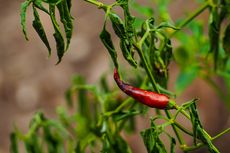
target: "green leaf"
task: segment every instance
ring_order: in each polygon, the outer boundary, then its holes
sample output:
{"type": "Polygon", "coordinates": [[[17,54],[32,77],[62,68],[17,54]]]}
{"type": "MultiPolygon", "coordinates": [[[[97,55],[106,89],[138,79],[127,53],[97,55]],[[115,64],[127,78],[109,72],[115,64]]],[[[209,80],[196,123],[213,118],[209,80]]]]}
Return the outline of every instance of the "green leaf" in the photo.
{"type": "Polygon", "coordinates": [[[134,29],[133,25],[135,20],[135,17],[131,15],[130,11],[129,10],[128,0],[124,0],[123,2],[122,0],[121,6],[124,12],[125,28],[126,28],[127,36],[130,42],[132,41],[132,37],[134,36],[134,29]]]}
{"type": "Polygon", "coordinates": [[[229,58],[230,54],[230,23],[229,23],[225,30],[223,40],[223,47],[225,51],[225,52],[228,56],[229,58]]]}
{"type": "Polygon", "coordinates": [[[56,20],[55,13],[55,5],[51,4],[49,4],[50,17],[51,17],[52,22],[55,32],[53,35],[55,39],[56,43],[57,53],[58,58],[58,62],[55,64],[59,64],[61,61],[65,51],[65,44],[64,39],[61,32],[60,28],[56,20]]]}
{"type": "Polygon", "coordinates": [[[26,138],[24,141],[25,146],[27,153],[43,153],[41,146],[40,142],[39,144],[39,139],[37,135],[37,133],[31,133],[30,137],[26,138]]]}
{"type": "Polygon", "coordinates": [[[20,17],[21,15],[21,22],[22,30],[26,40],[28,40],[27,32],[26,27],[26,13],[27,9],[31,2],[31,0],[27,0],[21,4],[20,17]]]}
{"type": "Polygon", "coordinates": [[[167,153],[167,152],[163,143],[160,139],[159,136],[161,133],[161,131],[158,131],[156,127],[152,127],[148,129],[145,129],[147,130],[141,132],[141,135],[145,145],[148,152],[149,153],[167,153]]]}
{"type": "Polygon", "coordinates": [[[42,24],[38,13],[36,9],[34,8],[36,7],[33,7],[34,17],[33,26],[34,28],[38,34],[40,38],[46,46],[48,50],[49,56],[51,55],[51,50],[47,37],[42,24]]]}
{"type": "Polygon", "coordinates": [[[107,49],[113,61],[114,65],[114,66],[118,68],[117,55],[116,51],[113,44],[110,33],[106,30],[106,23],[104,23],[104,26],[102,32],[100,34],[100,38],[102,42],[107,49]]]}
{"type": "Polygon", "coordinates": [[[60,17],[60,19],[63,24],[66,36],[67,43],[66,44],[66,49],[64,50],[67,50],[69,46],[71,38],[72,38],[73,27],[72,18],[70,14],[70,9],[69,11],[68,5],[66,0],[61,1],[63,2],[57,4],[57,7],[59,11],[60,17]]]}
{"type": "Polygon", "coordinates": [[[65,93],[65,97],[68,107],[72,107],[73,105],[72,91],[70,87],[69,89],[67,89],[65,93]]]}
{"type": "Polygon", "coordinates": [[[67,2],[68,8],[70,12],[72,4],[72,2],[71,4],[72,0],[66,0],[67,2]]]}
{"type": "Polygon", "coordinates": [[[113,26],[114,31],[119,38],[123,39],[127,38],[126,36],[126,32],[124,23],[123,22],[119,16],[111,12],[109,13],[109,17],[112,23],[112,28],[113,26]]]}
{"type": "Polygon", "coordinates": [[[121,39],[120,42],[120,47],[122,51],[123,56],[129,63],[131,65],[136,68],[137,66],[137,62],[133,57],[132,47],[130,43],[127,39],[121,39]]]}
{"type": "Polygon", "coordinates": [[[18,142],[16,132],[15,134],[14,132],[10,134],[10,141],[11,143],[10,148],[10,152],[13,153],[19,153],[18,148],[18,142]]]}
{"type": "Polygon", "coordinates": [[[142,113],[142,112],[134,110],[129,110],[131,111],[120,112],[116,114],[115,113],[113,117],[114,119],[114,120],[118,121],[123,120],[129,118],[133,116],[135,116],[142,113]]]}
{"type": "Polygon", "coordinates": [[[49,4],[57,4],[61,2],[63,0],[42,0],[45,2],[49,4]]]}
{"type": "Polygon", "coordinates": [[[43,11],[47,13],[48,15],[49,13],[49,12],[42,4],[43,1],[41,0],[34,0],[33,3],[34,6],[43,11]]]}
{"type": "Polygon", "coordinates": [[[170,153],[175,153],[175,150],[176,142],[175,138],[171,137],[170,140],[171,138],[170,145],[170,153]]]}
{"type": "Polygon", "coordinates": [[[209,52],[213,53],[214,63],[214,68],[217,69],[219,57],[219,39],[220,29],[219,18],[218,11],[216,7],[213,7],[211,11],[211,14],[209,18],[209,34],[210,44],[210,48],[209,52]]]}
{"type": "Polygon", "coordinates": [[[176,82],[175,87],[177,94],[181,94],[186,88],[189,84],[191,84],[193,80],[197,77],[200,69],[198,66],[192,65],[191,66],[181,71],[178,77],[177,78],[176,82]]]}
{"type": "Polygon", "coordinates": [[[190,115],[193,126],[194,140],[195,145],[196,143],[196,139],[199,135],[199,137],[203,143],[207,145],[208,148],[211,153],[220,153],[217,148],[213,145],[210,137],[207,133],[203,128],[200,121],[198,113],[195,102],[194,101],[192,105],[190,105],[190,115]]]}

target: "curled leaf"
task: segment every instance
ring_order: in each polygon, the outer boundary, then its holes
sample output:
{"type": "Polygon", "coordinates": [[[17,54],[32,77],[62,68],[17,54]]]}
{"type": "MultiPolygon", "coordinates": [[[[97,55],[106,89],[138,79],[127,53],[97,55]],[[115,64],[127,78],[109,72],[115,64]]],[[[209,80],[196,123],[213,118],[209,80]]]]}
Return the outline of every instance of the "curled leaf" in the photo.
{"type": "Polygon", "coordinates": [[[102,32],[100,34],[100,38],[102,42],[107,49],[112,59],[115,66],[116,67],[118,67],[117,56],[117,54],[112,41],[110,33],[107,31],[105,25],[104,26],[102,32]]]}
{"type": "Polygon", "coordinates": [[[125,27],[123,22],[119,16],[113,13],[111,13],[110,12],[109,17],[112,23],[112,28],[113,26],[114,31],[119,38],[124,39],[126,38],[126,32],[125,27]]]}
{"type": "Polygon", "coordinates": [[[129,63],[130,64],[136,68],[137,67],[137,63],[133,57],[132,46],[130,45],[128,40],[124,39],[123,38],[120,42],[120,47],[122,51],[123,56],[129,63]]]}

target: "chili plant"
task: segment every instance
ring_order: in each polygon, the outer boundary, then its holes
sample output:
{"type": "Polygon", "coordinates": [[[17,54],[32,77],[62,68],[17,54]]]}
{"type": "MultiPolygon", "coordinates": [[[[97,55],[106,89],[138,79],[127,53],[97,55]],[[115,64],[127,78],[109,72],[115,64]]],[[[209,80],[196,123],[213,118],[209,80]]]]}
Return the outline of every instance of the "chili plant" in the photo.
{"type": "MultiPolygon", "coordinates": [[[[135,131],[135,118],[148,113],[148,106],[155,108],[157,114],[150,119],[151,123],[150,128],[141,130],[141,136],[148,152],[152,153],[161,152],[175,152],[176,144],[184,152],[190,152],[206,146],[211,153],[219,153],[218,149],[212,141],[229,132],[230,128],[226,129],[215,136],[210,136],[202,125],[196,105],[199,100],[195,98],[178,106],[174,95],[180,96],[196,77],[202,78],[215,88],[226,105],[230,110],[229,96],[212,80],[212,76],[217,76],[223,78],[226,84],[226,90],[230,93],[230,0],[200,0],[196,2],[200,7],[184,19],[172,20],[168,11],[169,0],[153,0],[149,2],[156,5],[155,9],[148,6],[144,6],[133,0],[116,0],[109,4],[95,0],[84,0],[86,5],[92,5],[105,12],[104,23],[99,37],[109,54],[115,67],[114,78],[119,88],[110,87],[107,82],[107,77],[102,76],[99,85],[88,85],[82,76],[73,77],[72,85],[66,92],[67,107],[58,107],[57,112],[58,119],[49,119],[41,112],[36,113],[30,124],[28,133],[23,134],[17,127],[11,135],[11,153],[19,153],[18,147],[19,141],[24,143],[26,152],[31,153],[60,153],[64,152],[73,153],[93,152],[112,153],[128,153],[133,152],[121,134],[123,131],[135,131]],[[134,87],[121,81],[120,76],[124,75],[116,53],[120,51],[130,67],[137,69],[136,71],[143,75],[133,75],[136,80],[134,87]],[[169,77],[169,64],[174,60],[180,68],[180,73],[175,83],[176,93],[166,90],[169,77]],[[208,35],[204,32],[205,23],[195,18],[206,10],[209,12],[208,35]],[[176,119],[181,115],[191,123],[191,128],[187,128],[176,119]],[[161,139],[163,134],[169,139],[170,147],[166,147],[165,142],[161,139]],[[193,144],[187,144],[183,135],[188,135],[193,140],[193,144]],[[119,46],[114,45],[111,32],[119,39],[119,46]],[[172,40],[176,40],[179,45],[173,48],[172,40]],[[123,14],[117,13],[117,7],[122,9],[123,14]],[[113,31],[107,30],[110,22],[113,31]],[[170,133],[167,127],[171,127],[174,133],[170,133]],[[70,113],[72,108],[76,108],[75,113],[70,113]],[[126,93],[126,97],[120,95],[122,91],[126,93]],[[161,125],[157,120],[165,121],[161,125]],[[136,16],[131,14],[136,11],[136,16]]],[[[25,0],[21,6],[21,21],[22,29],[26,39],[28,39],[26,29],[26,12],[29,6],[32,6],[34,19],[33,26],[51,55],[51,48],[39,15],[41,11],[46,13],[52,21],[58,59],[57,64],[61,62],[62,58],[70,43],[73,29],[71,10],[71,0],[25,0]],[[59,12],[59,18],[55,15],[59,12]],[[62,31],[60,24],[64,27],[62,31]]]]}

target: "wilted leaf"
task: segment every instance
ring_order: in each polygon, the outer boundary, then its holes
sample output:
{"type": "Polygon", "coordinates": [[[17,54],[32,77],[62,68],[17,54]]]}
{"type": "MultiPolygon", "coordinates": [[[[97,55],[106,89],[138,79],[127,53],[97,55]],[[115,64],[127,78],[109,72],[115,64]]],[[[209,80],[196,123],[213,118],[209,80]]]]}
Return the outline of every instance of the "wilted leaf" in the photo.
{"type": "Polygon", "coordinates": [[[118,67],[117,56],[117,54],[114,47],[111,37],[110,33],[106,30],[106,24],[105,22],[102,32],[100,34],[100,38],[102,42],[107,49],[112,59],[115,66],[116,67],[118,67]]]}
{"type": "Polygon", "coordinates": [[[112,28],[113,26],[114,31],[118,37],[122,39],[126,39],[126,33],[125,26],[123,22],[119,16],[115,14],[110,12],[109,15],[109,17],[112,23],[112,28]]]}
{"type": "Polygon", "coordinates": [[[131,65],[135,67],[137,67],[137,63],[133,57],[132,48],[132,46],[130,46],[129,41],[126,39],[121,39],[120,43],[120,47],[122,51],[123,56],[129,63],[131,65]]]}
{"type": "Polygon", "coordinates": [[[157,131],[156,127],[152,127],[146,130],[141,132],[141,135],[148,152],[149,153],[167,153],[167,152],[163,143],[160,139],[159,136],[161,132],[157,131]]]}

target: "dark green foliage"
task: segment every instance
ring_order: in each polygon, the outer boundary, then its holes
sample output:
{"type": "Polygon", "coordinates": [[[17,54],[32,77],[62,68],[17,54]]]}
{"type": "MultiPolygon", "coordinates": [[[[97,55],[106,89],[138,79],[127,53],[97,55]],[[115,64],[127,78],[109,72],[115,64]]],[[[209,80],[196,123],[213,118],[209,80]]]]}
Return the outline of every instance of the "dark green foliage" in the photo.
{"type": "Polygon", "coordinates": [[[26,11],[30,4],[34,5],[33,6],[33,12],[34,17],[33,26],[40,38],[46,46],[48,50],[49,56],[51,55],[51,48],[48,41],[45,31],[40,20],[39,14],[36,8],[44,12],[48,15],[49,15],[51,20],[53,24],[53,28],[55,32],[53,35],[56,42],[56,48],[57,52],[58,60],[57,64],[60,63],[65,52],[68,48],[72,37],[73,27],[72,19],[70,12],[71,5],[71,1],[69,0],[26,0],[21,6],[21,23],[23,32],[26,39],[28,40],[27,32],[26,27],[26,11]],[[60,15],[60,20],[63,24],[65,33],[66,43],[64,38],[62,32],[55,15],[55,9],[57,6],[58,10],[58,11],[60,15]],[[43,3],[48,3],[49,7],[49,9],[47,9],[43,3]]]}
{"type": "MultiPolygon", "coordinates": [[[[175,94],[180,95],[198,77],[203,79],[209,83],[215,89],[226,105],[230,108],[229,100],[230,96],[225,93],[230,93],[230,46],[230,24],[224,25],[230,17],[230,0],[199,1],[202,5],[185,19],[176,21],[174,26],[168,10],[171,0],[153,0],[157,10],[153,10],[150,6],[143,6],[135,1],[123,0],[117,0],[110,4],[105,4],[96,0],[83,0],[105,11],[105,21],[100,36],[101,41],[107,50],[113,62],[125,79],[134,79],[129,81],[136,86],[146,90],[154,90],[155,92],[167,94],[173,102],[175,94]],[[175,93],[167,90],[169,74],[168,70],[172,59],[177,64],[180,70],[175,83],[175,93]],[[139,68],[134,71],[123,72],[124,68],[120,63],[117,57],[118,53],[108,24],[109,20],[111,23],[111,28],[115,34],[119,42],[119,47],[123,57],[133,68],[139,68]],[[201,13],[208,8],[209,10],[209,21],[208,25],[209,29],[208,36],[204,31],[205,24],[195,18],[201,13]],[[216,76],[223,77],[226,84],[225,87],[228,92],[224,93],[221,88],[211,79],[216,76]],[[131,6],[140,16],[133,16],[130,11],[131,6]],[[173,38],[176,39],[177,45],[173,44],[173,38]],[[118,14],[117,8],[121,9],[118,14]]],[[[77,75],[73,77],[71,87],[66,91],[66,95],[67,108],[61,107],[57,108],[58,119],[47,119],[43,113],[39,112],[35,114],[27,133],[23,134],[17,129],[10,135],[11,145],[10,149],[12,153],[19,153],[18,147],[19,141],[23,142],[27,153],[73,153],[98,152],[99,150],[103,153],[132,153],[131,149],[121,133],[127,132],[132,134],[136,129],[136,116],[145,115],[149,110],[147,107],[137,103],[134,99],[121,95],[119,88],[111,87],[107,80],[106,74],[102,76],[99,85],[88,85],[83,77],[77,75]]],[[[176,144],[178,139],[181,150],[185,152],[193,151],[205,145],[211,153],[219,153],[218,148],[212,143],[215,139],[230,131],[230,129],[228,129],[213,138],[207,133],[202,125],[196,106],[196,99],[180,105],[175,104],[175,111],[166,111],[164,116],[161,110],[156,110],[157,114],[151,121],[151,127],[142,131],[141,134],[148,153],[164,153],[168,152],[175,153],[176,144]],[[191,124],[191,129],[184,128],[183,123],[178,123],[177,118],[179,114],[184,116],[191,124]],[[181,133],[186,134],[194,140],[190,147],[185,142],[181,133]],[[162,139],[161,135],[165,135],[168,139],[169,147],[162,139]],[[168,132],[167,126],[171,126],[175,135],[168,132]],[[161,120],[161,122],[154,122],[157,120],[161,120]]],[[[33,26],[42,41],[46,45],[50,56],[51,48],[39,15],[39,11],[45,12],[50,18],[52,22],[56,44],[58,60],[57,64],[61,62],[63,56],[69,46],[73,30],[73,26],[71,12],[71,0],[25,0],[21,6],[21,20],[22,30],[26,39],[28,40],[26,29],[26,15],[28,7],[32,4],[34,17],[33,26]],[[54,14],[59,12],[59,18],[54,14]]]]}
{"type": "Polygon", "coordinates": [[[116,67],[118,67],[117,56],[117,54],[112,41],[110,33],[106,30],[106,22],[101,33],[100,34],[100,38],[102,42],[107,49],[112,59],[115,66],[116,67]]]}
{"type": "Polygon", "coordinates": [[[48,50],[49,54],[50,57],[51,53],[51,50],[47,37],[42,24],[38,13],[35,7],[33,7],[34,14],[34,18],[33,25],[34,28],[38,34],[40,38],[46,46],[48,50]]]}

